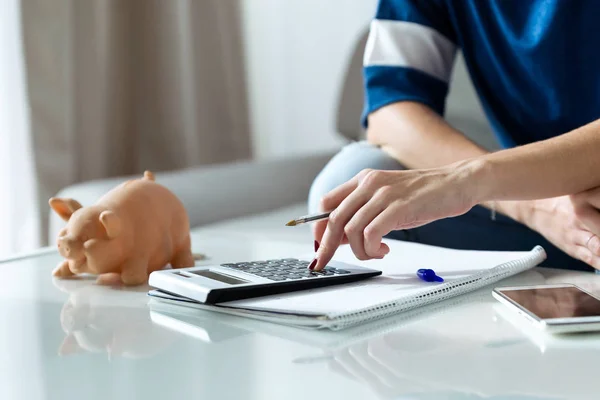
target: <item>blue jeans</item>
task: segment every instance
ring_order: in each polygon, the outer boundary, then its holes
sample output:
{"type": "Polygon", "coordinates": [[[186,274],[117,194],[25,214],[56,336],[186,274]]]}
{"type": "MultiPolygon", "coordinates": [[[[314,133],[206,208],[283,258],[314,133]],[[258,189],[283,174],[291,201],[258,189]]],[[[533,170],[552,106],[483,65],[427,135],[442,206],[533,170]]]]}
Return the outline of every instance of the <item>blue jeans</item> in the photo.
{"type": "MultiPolygon", "coordinates": [[[[553,245],[538,233],[506,216],[499,214],[492,221],[490,210],[480,206],[476,206],[465,214],[457,217],[439,220],[418,228],[390,232],[388,238],[458,249],[510,251],[528,251],[538,244],[546,250],[548,257],[541,266],[574,270],[595,271],[590,266],[568,255],[553,245]]],[[[344,147],[326,166],[315,179],[309,193],[309,209],[311,213],[319,211],[319,202],[323,195],[354,176],[362,170],[368,168],[384,170],[402,170],[404,167],[377,147],[364,142],[357,142],[344,147]]]]}

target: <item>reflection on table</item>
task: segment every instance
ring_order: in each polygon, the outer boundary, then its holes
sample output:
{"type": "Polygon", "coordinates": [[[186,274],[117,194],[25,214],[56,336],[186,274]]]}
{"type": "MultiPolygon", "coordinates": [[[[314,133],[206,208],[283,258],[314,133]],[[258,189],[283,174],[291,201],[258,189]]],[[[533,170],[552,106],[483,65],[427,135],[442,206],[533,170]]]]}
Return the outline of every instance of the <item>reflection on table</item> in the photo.
{"type": "Polygon", "coordinates": [[[60,355],[68,355],[81,352],[100,353],[105,352],[110,357],[144,358],[152,356],[166,349],[176,338],[166,329],[153,323],[149,315],[149,311],[145,305],[146,299],[139,296],[139,291],[147,291],[147,288],[137,289],[121,289],[97,285],[94,280],[82,279],[71,279],[67,280],[55,279],[53,284],[62,291],[69,294],[68,300],[64,303],[60,315],[61,326],[66,335],[58,350],[60,355]],[[116,290],[129,291],[137,296],[110,296],[108,292],[116,290]]]}

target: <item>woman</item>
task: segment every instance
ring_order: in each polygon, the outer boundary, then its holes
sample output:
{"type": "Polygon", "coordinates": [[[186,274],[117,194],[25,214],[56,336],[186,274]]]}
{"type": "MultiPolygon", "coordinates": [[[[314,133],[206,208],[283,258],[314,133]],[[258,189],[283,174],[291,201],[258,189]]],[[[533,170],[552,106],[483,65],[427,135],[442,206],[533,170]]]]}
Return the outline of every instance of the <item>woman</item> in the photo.
{"type": "Polygon", "coordinates": [[[384,257],[390,250],[381,240],[392,231],[416,228],[440,219],[462,215],[478,204],[489,203],[493,209],[494,202],[551,198],[568,195],[576,214],[582,222],[582,229],[571,231],[569,251],[576,258],[595,268],[600,269],[600,188],[600,144],[600,121],[596,121],[570,132],[550,139],[457,162],[447,166],[428,169],[398,171],[388,170],[365,170],[325,195],[321,202],[321,210],[333,210],[328,220],[315,222],[314,231],[318,249],[312,265],[314,270],[321,270],[331,259],[340,244],[349,243],[357,259],[364,260],[384,257]]]}
{"type": "Polygon", "coordinates": [[[581,270],[600,268],[600,220],[595,206],[600,206],[599,174],[600,134],[600,100],[600,26],[596,17],[600,12],[599,1],[409,0],[379,0],[364,53],[365,108],[362,122],[367,131],[367,141],[348,146],[330,162],[313,184],[310,196],[310,209],[315,212],[322,197],[321,209],[335,210],[329,220],[315,225],[316,246],[320,245],[313,267],[319,270],[328,262],[339,244],[347,241],[358,259],[383,258],[389,249],[380,242],[383,236],[446,247],[488,250],[529,250],[537,243],[545,248],[549,259],[542,265],[581,270]],[[500,143],[506,150],[493,154],[475,144],[443,119],[455,55],[460,49],[481,104],[500,143]],[[364,168],[375,169],[359,173],[364,168]]]}

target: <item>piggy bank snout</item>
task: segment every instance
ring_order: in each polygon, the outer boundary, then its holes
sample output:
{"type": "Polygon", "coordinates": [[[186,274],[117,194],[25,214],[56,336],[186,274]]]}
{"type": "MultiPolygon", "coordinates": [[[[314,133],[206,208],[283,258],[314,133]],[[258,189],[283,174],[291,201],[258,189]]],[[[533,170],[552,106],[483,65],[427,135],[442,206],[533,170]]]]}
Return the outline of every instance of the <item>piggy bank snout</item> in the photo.
{"type": "Polygon", "coordinates": [[[82,254],[83,249],[83,245],[81,241],[72,238],[68,236],[62,236],[58,238],[57,244],[59,252],[63,257],[71,259],[76,258],[82,254]]]}

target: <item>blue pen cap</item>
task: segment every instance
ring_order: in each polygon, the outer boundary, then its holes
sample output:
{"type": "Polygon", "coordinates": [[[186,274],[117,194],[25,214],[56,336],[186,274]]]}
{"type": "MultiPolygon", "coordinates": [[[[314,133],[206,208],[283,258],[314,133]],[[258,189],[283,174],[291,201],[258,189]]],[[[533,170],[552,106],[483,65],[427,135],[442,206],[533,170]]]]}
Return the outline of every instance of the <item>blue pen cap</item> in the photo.
{"type": "Polygon", "coordinates": [[[434,270],[430,269],[419,269],[417,272],[417,276],[424,281],[429,282],[442,282],[445,280],[436,274],[434,270]]]}

